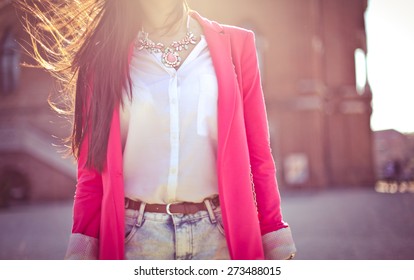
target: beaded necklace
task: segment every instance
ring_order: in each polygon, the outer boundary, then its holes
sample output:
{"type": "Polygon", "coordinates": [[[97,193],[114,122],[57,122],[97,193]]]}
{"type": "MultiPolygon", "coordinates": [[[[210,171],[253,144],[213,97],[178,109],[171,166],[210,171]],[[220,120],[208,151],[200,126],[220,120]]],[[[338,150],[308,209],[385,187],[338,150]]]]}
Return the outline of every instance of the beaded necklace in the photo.
{"type": "Polygon", "coordinates": [[[195,45],[197,42],[197,38],[189,29],[190,16],[187,16],[187,31],[185,37],[179,41],[174,41],[168,46],[166,46],[162,43],[154,43],[148,36],[149,34],[142,29],[139,36],[135,46],[139,51],[146,49],[151,53],[162,53],[161,60],[164,65],[169,68],[177,68],[181,64],[182,60],[180,52],[184,50],[188,50],[190,44],[195,45]]]}

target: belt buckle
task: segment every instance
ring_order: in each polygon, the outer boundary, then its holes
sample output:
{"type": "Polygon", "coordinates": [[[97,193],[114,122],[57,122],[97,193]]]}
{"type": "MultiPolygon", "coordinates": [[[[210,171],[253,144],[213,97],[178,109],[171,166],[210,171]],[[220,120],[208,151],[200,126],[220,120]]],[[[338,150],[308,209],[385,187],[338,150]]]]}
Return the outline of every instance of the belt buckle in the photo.
{"type": "Polygon", "coordinates": [[[172,216],[173,214],[170,210],[171,205],[175,203],[168,203],[166,206],[166,211],[168,215],[172,216]]]}

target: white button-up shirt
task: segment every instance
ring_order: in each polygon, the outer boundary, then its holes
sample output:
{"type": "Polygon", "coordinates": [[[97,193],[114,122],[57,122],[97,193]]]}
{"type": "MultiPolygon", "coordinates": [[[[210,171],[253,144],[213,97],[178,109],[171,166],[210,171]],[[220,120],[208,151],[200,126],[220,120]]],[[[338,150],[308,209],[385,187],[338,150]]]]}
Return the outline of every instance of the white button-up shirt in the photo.
{"type": "Polygon", "coordinates": [[[135,50],[130,65],[130,72],[133,84],[131,101],[124,93],[124,105],[120,111],[122,140],[124,149],[123,154],[125,196],[133,199],[137,199],[149,203],[167,203],[184,201],[199,202],[206,198],[218,193],[216,162],[217,136],[217,100],[218,92],[217,81],[211,58],[205,38],[201,36],[200,41],[194,48],[178,70],[166,67],[161,61],[161,54],[151,53],[147,50],[135,50]]]}

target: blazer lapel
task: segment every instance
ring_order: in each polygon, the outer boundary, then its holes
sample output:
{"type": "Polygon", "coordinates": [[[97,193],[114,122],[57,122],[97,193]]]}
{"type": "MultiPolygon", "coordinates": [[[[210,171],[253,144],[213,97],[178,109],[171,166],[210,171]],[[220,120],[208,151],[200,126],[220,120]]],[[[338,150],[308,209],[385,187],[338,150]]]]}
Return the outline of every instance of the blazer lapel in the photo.
{"type": "Polygon", "coordinates": [[[223,27],[216,23],[208,20],[202,17],[196,12],[192,12],[192,14],[198,21],[202,25],[204,33],[209,49],[217,77],[218,87],[218,158],[219,164],[222,163],[221,158],[225,149],[234,115],[236,95],[236,89],[237,80],[235,80],[235,71],[232,59],[230,35],[224,31],[223,27]]]}

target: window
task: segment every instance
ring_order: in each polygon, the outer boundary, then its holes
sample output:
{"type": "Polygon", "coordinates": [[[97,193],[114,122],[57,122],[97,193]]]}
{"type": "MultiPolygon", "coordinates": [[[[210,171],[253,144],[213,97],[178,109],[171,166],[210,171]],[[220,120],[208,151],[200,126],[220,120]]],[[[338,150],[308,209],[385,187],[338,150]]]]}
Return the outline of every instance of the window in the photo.
{"type": "Polygon", "coordinates": [[[11,27],[7,27],[1,37],[0,42],[0,93],[5,94],[11,93],[15,91],[17,87],[20,74],[20,52],[18,43],[16,41],[11,27]]]}
{"type": "Polygon", "coordinates": [[[367,80],[367,76],[366,57],[365,52],[361,49],[357,48],[359,49],[356,49],[354,54],[355,60],[355,65],[356,85],[356,90],[359,95],[363,94],[366,86],[367,80]]]}

